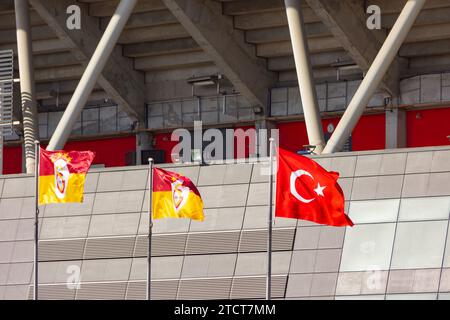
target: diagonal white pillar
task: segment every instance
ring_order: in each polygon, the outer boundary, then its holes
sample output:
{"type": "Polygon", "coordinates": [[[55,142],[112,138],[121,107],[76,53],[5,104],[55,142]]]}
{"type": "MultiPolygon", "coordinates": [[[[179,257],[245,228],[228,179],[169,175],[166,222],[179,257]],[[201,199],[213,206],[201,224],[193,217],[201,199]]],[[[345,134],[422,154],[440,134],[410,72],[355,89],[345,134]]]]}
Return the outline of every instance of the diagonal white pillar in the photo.
{"type": "Polygon", "coordinates": [[[425,4],[426,0],[408,0],[389,34],[350,103],[322,153],[331,153],[339,151],[345,143],[353,130],[375,91],[379,86],[383,78],[414,23],[416,18],[425,4]]]}
{"type": "Polygon", "coordinates": [[[57,150],[63,148],[90,95],[102,71],[114,48],[121,33],[138,0],[121,0],[104,33],[69,103],[47,147],[47,150],[57,150]]]}

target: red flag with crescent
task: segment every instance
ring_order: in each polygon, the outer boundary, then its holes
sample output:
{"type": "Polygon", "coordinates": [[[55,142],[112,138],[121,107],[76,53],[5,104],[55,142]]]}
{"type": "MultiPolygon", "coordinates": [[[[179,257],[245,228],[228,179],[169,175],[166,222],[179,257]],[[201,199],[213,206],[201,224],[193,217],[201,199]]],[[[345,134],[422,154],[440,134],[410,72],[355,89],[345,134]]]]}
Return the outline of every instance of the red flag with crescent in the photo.
{"type": "Polygon", "coordinates": [[[306,220],[326,225],[335,226],[353,226],[353,223],[344,211],[344,205],[345,201],[343,192],[338,183],[339,173],[326,170],[313,160],[303,156],[278,148],[278,167],[276,189],[276,197],[275,216],[279,217],[292,218],[306,220]]]}

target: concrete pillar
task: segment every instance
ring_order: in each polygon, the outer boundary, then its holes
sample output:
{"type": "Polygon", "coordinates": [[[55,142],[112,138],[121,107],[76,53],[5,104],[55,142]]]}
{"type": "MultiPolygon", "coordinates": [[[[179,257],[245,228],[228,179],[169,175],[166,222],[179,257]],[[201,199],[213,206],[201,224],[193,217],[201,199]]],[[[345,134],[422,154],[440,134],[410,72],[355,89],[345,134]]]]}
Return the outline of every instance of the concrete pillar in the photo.
{"type": "Polygon", "coordinates": [[[350,103],[339,123],[327,144],[323,152],[330,153],[340,151],[353,130],[374,93],[377,89],[405,39],[409,32],[416,18],[425,4],[426,0],[408,0],[389,34],[350,103]]]}
{"type": "Polygon", "coordinates": [[[141,161],[147,159],[142,159],[141,151],[146,150],[153,149],[153,145],[152,140],[153,142],[153,136],[151,133],[143,131],[144,132],[138,132],[136,135],[136,165],[140,165],[144,162],[141,161]]]}
{"type": "Polygon", "coordinates": [[[405,148],[406,146],[406,111],[395,106],[392,109],[386,110],[386,143],[385,145],[386,149],[405,148]]]}
{"type": "Polygon", "coordinates": [[[63,148],[88,99],[116,44],[125,26],[127,21],[133,10],[138,0],[121,0],[104,33],[74,93],[48,145],[47,150],[55,150],[63,148]]]}
{"type": "Polygon", "coordinates": [[[268,157],[270,152],[269,147],[269,139],[274,137],[274,143],[277,147],[279,144],[279,137],[278,132],[276,129],[276,124],[274,121],[270,121],[266,119],[259,119],[255,121],[256,139],[256,157],[268,157]]]}
{"type": "Polygon", "coordinates": [[[300,91],[309,143],[311,145],[317,146],[313,152],[320,155],[325,145],[325,141],[321,123],[319,107],[313,78],[309,52],[304,22],[301,10],[301,0],[285,0],[286,11],[296,68],[297,75],[300,91]]]}
{"type": "Polygon", "coordinates": [[[35,94],[34,71],[32,61],[32,53],[31,30],[29,14],[28,0],[15,0],[15,15],[16,23],[17,45],[19,68],[23,122],[24,142],[25,163],[26,173],[35,173],[35,149],[34,142],[39,139],[37,106],[36,105],[35,94]]]}

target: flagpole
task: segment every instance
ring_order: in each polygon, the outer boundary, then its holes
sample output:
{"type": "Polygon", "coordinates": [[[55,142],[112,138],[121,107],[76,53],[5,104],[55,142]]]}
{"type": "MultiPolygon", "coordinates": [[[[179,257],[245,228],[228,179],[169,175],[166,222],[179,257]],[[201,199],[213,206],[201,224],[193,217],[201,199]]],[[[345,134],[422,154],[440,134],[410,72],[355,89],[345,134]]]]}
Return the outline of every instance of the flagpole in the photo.
{"type": "Polygon", "coordinates": [[[36,139],[35,144],[35,215],[34,238],[34,258],[33,262],[34,268],[33,267],[34,273],[34,282],[33,299],[38,301],[38,235],[39,227],[38,223],[39,209],[38,204],[39,206],[39,171],[40,149],[40,143],[36,139]]]}
{"type": "Polygon", "coordinates": [[[266,300],[271,300],[271,285],[272,263],[272,236],[273,214],[272,210],[273,194],[273,143],[274,139],[270,137],[269,142],[269,149],[270,147],[269,156],[269,166],[270,170],[269,177],[269,208],[268,227],[267,256],[267,263],[268,269],[267,268],[266,290],[266,300]]]}
{"type": "Polygon", "coordinates": [[[151,300],[151,251],[152,239],[153,219],[152,215],[153,189],[153,166],[154,162],[152,158],[148,158],[149,166],[149,189],[150,193],[149,198],[149,208],[148,213],[149,225],[148,240],[147,267],[147,287],[146,296],[147,300],[151,300]]]}

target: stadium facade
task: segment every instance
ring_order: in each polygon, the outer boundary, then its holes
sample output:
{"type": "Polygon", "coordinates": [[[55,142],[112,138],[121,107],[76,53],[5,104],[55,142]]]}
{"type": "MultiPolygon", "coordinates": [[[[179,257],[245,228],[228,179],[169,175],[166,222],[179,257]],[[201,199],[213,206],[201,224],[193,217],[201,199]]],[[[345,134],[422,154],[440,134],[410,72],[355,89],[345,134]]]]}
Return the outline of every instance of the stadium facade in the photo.
{"type": "MultiPolygon", "coordinates": [[[[329,227],[292,219],[275,218],[273,239],[273,297],[279,299],[450,299],[450,244],[449,239],[450,181],[450,147],[405,149],[382,152],[353,152],[313,158],[328,169],[340,171],[340,182],[346,197],[346,209],[355,224],[352,228],[329,227]]],[[[164,166],[188,176],[198,185],[205,204],[205,222],[199,222],[186,219],[157,219],[154,226],[152,295],[154,299],[260,299],[265,298],[268,191],[267,161],[239,164],[221,164],[205,166],[170,165],[164,166]]],[[[51,205],[41,207],[39,299],[145,299],[148,220],[148,166],[91,170],[87,177],[85,202],[81,204],[51,205]]],[[[26,299],[32,296],[33,224],[33,177],[12,175],[1,178],[2,193],[0,203],[0,299],[26,299]]]]}
{"type": "Polygon", "coordinates": [[[154,297],[159,299],[264,298],[267,194],[267,177],[260,174],[267,160],[251,142],[261,145],[260,129],[279,129],[279,146],[294,152],[305,152],[305,145],[314,145],[319,150],[329,141],[327,153],[312,156],[327,169],[339,170],[350,216],[356,223],[355,228],[331,228],[293,220],[277,220],[275,225],[273,294],[277,298],[379,298],[448,299],[450,294],[449,233],[450,195],[450,1],[434,0],[374,1],[289,0],[0,0],[0,169],[0,299],[32,298],[33,177],[34,151],[30,147],[36,138],[45,146],[96,151],[95,166],[88,175],[85,203],[42,207],[40,229],[41,298],[88,299],[129,299],[145,297],[145,280],[147,172],[146,159],[152,155],[160,165],[188,175],[199,187],[205,202],[208,218],[203,224],[181,220],[158,221],[155,226],[154,255],[154,297]],[[205,165],[173,163],[171,133],[179,127],[194,131],[194,121],[201,121],[204,129],[254,129],[245,149],[246,161],[241,164],[228,159],[222,164],[205,165]],[[103,44],[105,54],[95,55],[94,68],[87,67],[98,44],[103,44]],[[73,107],[80,113],[69,120],[62,115],[73,107]],[[93,79],[95,66],[102,66],[90,91],[88,82],[93,79]],[[300,39],[307,41],[308,48],[302,47],[300,39]],[[100,42],[104,33],[110,41],[100,42]]]}

